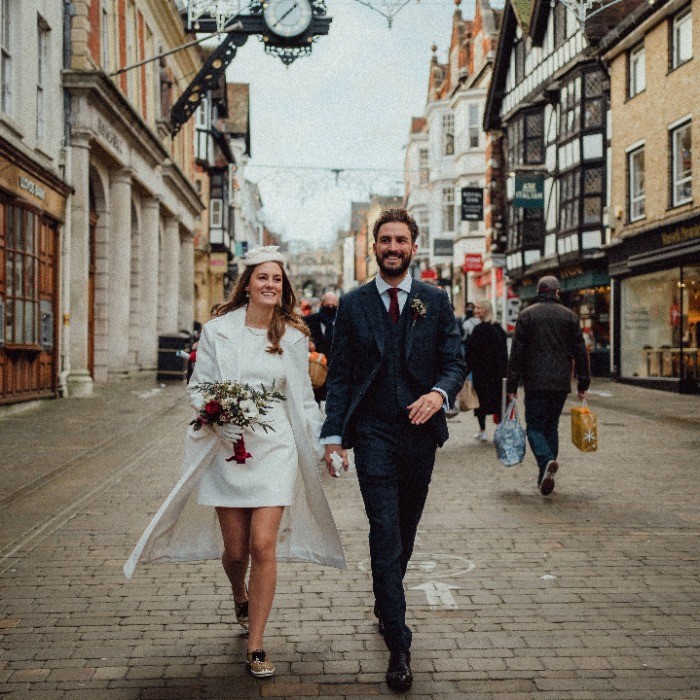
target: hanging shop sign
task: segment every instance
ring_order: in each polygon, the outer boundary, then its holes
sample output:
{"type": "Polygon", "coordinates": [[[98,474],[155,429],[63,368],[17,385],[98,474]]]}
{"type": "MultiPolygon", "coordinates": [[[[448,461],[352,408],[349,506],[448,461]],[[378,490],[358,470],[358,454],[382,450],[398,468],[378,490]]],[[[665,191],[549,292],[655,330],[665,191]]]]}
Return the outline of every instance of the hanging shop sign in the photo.
{"type": "Polygon", "coordinates": [[[481,272],[483,269],[483,258],[482,254],[478,253],[465,253],[464,257],[463,272],[481,272]]]}
{"type": "Polygon", "coordinates": [[[450,257],[453,255],[454,243],[452,239],[435,238],[433,241],[433,256],[446,256],[450,257]]]}
{"type": "Polygon", "coordinates": [[[484,208],[483,205],[483,189],[479,187],[463,187],[461,190],[461,221],[482,221],[484,208]]]}
{"type": "Polygon", "coordinates": [[[515,190],[513,202],[513,206],[517,208],[534,209],[544,209],[544,175],[535,173],[516,173],[515,178],[515,190]]]}
{"type": "Polygon", "coordinates": [[[228,257],[227,253],[212,252],[209,257],[209,269],[211,273],[222,275],[226,274],[228,270],[228,257]]]}

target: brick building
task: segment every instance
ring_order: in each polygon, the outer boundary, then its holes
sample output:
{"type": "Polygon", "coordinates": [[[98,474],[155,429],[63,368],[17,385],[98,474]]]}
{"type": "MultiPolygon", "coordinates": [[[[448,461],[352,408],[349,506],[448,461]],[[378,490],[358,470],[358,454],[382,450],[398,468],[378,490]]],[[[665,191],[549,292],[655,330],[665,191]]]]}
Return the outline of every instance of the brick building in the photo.
{"type": "Polygon", "coordinates": [[[620,380],[662,388],[693,392],[700,389],[700,148],[700,1],[657,0],[654,4],[645,3],[629,13],[598,45],[598,50],[610,73],[611,152],[610,211],[609,269],[613,282],[613,372],[620,380]]]}

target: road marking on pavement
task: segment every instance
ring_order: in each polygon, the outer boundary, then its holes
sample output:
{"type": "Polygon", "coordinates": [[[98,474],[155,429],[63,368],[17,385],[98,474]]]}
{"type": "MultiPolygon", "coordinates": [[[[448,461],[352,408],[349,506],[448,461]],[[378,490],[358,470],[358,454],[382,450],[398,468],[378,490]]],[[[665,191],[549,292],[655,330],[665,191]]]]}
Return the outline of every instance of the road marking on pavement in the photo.
{"type": "MultiPolygon", "coordinates": [[[[455,555],[429,552],[423,553],[415,552],[409,562],[406,579],[423,579],[427,573],[440,578],[453,578],[473,571],[476,567],[475,563],[469,559],[455,555]]],[[[358,568],[364,572],[371,573],[371,563],[369,559],[358,562],[358,568]]]]}
{"type": "Polygon", "coordinates": [[[425,592],[428,604],[433,610],[439,608],[457,609],[457,605],[451,591],[460,588],[457,586],[436,581],[431,581],[412,587],[411,590],[421,590],[425,592]]]}
{"type": "Polygon", "coordinates": [[[540,577],[541,580],[553,580],[557,579],[557,576],[553,574],[553,572],[549,573],[551,574],[546,574],[540,577]]]}

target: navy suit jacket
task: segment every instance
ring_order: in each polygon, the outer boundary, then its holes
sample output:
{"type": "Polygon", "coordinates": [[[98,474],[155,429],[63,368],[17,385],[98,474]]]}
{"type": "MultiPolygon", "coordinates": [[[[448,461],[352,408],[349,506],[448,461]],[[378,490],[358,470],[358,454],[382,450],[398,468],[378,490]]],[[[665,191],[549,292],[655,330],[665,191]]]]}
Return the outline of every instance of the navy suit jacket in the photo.
{"type": "MultiPolygon", "coordinates": [[[[383,355],[391,345],[385,339],[385,324],[381,314],[387,314],[375,283],[372,281],[342,296],[338,309],[327,381],[326,419],[320,437],[341,435],[344,448],[352,447],[354,440],[354,417],[360,403],[381,366],[383,355]]],[[[412,402],[435,387],[445,391],[451,407],[466,378],[466,369],[461,350],[461,337],[447,294],[440,289],[414,279],[403,312],[411,314],[404,351],[406,368],[420,391],[412,398],[412,402]],[[425,316],[416,316],[411,305],[416,298],[422,301],[426,309],[425,316]]],[[[444,411],[439,410],[427,424],[433,431],[438,445],[442,445],[449,437],[444,411]]]]}

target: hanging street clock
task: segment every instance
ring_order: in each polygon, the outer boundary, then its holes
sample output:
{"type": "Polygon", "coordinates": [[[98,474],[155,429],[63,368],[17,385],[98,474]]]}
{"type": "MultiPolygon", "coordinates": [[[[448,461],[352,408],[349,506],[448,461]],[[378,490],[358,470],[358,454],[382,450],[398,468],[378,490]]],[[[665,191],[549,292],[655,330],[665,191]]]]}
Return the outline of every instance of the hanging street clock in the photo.
{"type": "Polygon", "coordinates": [[[222,32],[224,39],[214,51],[172,108],[170,129],[173,137],[195,112],[208,90],[215,88],[240,46],[244,45],[250,35],[257,35],[263,43],[266,53],[277,56],[285,65],[289,65],[297,58],[311,53],[312,45],[318,36],[328,34],[332,19],[326,16],[325,0],[253,0],[248,6],[248,14],[233,14],[223,19],[214,12],[216,2],[204,3],[212,8],[209,12],[194,12],[192,8],[202,6],[203,0],[189,0],[190,6],[183,15],[188,31],[200,33],[222,32]]]}

